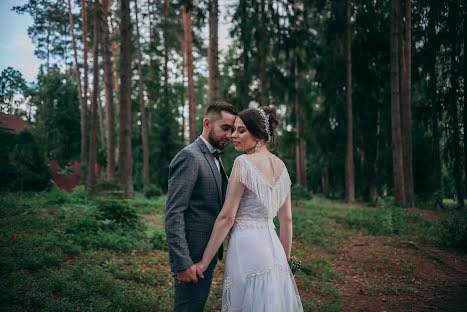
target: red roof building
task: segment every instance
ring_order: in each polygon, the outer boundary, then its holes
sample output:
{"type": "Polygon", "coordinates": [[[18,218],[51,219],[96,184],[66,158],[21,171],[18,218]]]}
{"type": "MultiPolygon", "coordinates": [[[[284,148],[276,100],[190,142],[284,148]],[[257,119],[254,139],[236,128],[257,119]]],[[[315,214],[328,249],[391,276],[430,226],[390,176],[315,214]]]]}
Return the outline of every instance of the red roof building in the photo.
{"type": "Polygon", "coordinates": [[[31,124],[23,120],[20,116],[7,114],[5,113],[0,112],[0,128],[4,129],[8,132],[15,134],[19,133],[26,126],[31,126],[31,124]]]}

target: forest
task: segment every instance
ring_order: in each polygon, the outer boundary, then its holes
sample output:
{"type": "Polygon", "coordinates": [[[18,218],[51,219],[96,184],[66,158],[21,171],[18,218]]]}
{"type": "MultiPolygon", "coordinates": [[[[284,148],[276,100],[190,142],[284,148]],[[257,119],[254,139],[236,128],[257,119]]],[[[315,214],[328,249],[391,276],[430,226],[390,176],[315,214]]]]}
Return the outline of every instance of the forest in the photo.
{"type": "MultiPolygon", "coordinates": [[[[360,246],[371,249],[380,269],[370,268],[376,279],[360,279],[360,295],[368,299],[369,311],[423,311],[429,307],[450,312],[465,306],[467,231],[467,132],[466,87],[467,63],[465,54],[467,2],[459,0],[222,0],[28,0],[25,4],[11,7],[12,12],[33,18],[27,32],[34,45],[34,55],[42,61],[35,81],[27,81],[19,70],[8,66],[0,74],[0,113],[22,117],[30,126],[15,135],[0,127],[0,195],[2,287],[9,288],[0,307],[16,307],[19,311],[89,309],[108,311],[164,311],[170,307],[171,286],[168,271],[163,218],[170,160],[184,147],[200,136],[205,108],[216,101],[230,102],[239,109],[269,105],[276,107],[280,120],[274,153],[284,161],[291,177],[294,208],[294,248],[305,266],[295,279],[307,311],[359,311],[347,286],[342,255],[360,246]],[[447,288],[439,286],[442,297],[416,297],[436,281],[425,276],[421,286],[382,278],[396,266],[403,266],[403,275],[416,275],[426,262],[458,272],[445,278],[455,289],[447,301],[447,288]],[[53,277],[66,285],[50,306],[39,302],[55,291],[53,277]],[[5,242],[14,241],[21,231],[28,233],[13,246],[5,242]],[[47,273],[28,276],[25,272],[41,270],[45,265],[47,273]],[[98,294],[93,300],[86,291],[90,284],[98,294]],[[111,294],[112,287],[125,294],[125,298],[111,294]],[[369,298],[387,298],[373,306],[369,298]],[[60,182],[74,186],[64,193],[60,182]],[[27,261],[29,251],[34,253],[35,262],[27,261]],[[107,286],[110,277],[120,282],[107,286]],[[453,254],[459,262],[448,264],[453,254]],[[98,285],[90,283],[95,273],[98,285]],[[76,257],[80,265],[69,263],[76,257]],[[136,285],[146,285],[133,293],[136,285]],[[417,307],[416,300],[427,303],[417,307]],[[78,287],[83,294],[73,294],[78,287]]],[[[211,292],[208,308],[217,312],[222,291],[222,277],[211,292]]],[[[364,276],[371,259],[346,260],[356,264],[352,276],[364,276]]],[[[238,154],[230,143],[222,159],[228,173],[238,154]]]]}

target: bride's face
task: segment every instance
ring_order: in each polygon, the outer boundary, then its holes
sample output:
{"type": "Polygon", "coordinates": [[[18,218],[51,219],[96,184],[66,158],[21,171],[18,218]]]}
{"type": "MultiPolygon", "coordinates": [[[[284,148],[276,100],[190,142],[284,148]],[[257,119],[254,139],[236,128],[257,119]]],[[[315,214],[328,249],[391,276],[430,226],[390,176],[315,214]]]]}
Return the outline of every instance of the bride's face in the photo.
{"type": "Polygon", "coordinates": [[[257,139],[250,133],[241,119],[237,117],[234,124],[234,131],[232,135],[233,142],[234,144],[234,148],[238,151],[246,150],[247,154],[250,150],[254,149],[257,143],[257,139]]]}

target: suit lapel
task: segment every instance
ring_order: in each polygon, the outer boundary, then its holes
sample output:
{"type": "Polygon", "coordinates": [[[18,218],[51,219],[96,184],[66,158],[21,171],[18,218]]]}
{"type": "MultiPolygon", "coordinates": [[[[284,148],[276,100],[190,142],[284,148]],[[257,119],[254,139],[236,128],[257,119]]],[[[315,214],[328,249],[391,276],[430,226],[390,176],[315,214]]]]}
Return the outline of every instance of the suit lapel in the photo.
{"type": "Polygon", "coordinates": [[[212,173],[213,174],[215,179],[218,192],[219,199],[222,204],[222,177],[210,152],[203,140],[199,137],[197,137],[199,138],[195,141],[198,145],[211,169],[212,173]]]}

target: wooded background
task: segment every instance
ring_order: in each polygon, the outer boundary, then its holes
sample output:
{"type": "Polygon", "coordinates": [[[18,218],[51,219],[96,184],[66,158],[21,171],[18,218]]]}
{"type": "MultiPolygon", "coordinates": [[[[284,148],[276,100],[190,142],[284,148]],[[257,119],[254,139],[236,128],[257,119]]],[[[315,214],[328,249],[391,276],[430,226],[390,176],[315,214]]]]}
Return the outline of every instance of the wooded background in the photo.
{"type": "MultiPolygon", "coordinates": [[[[32,131],[38,146],[39,161],[56,158],[63,173],[70,169],[74,160],[80,160],[83,180],[91,193],[96,184],[107,181],[118,183],[127,198],[145,187],[167,188],[168,166],[174,155],[201,133],[201,120],[206,106],[218,100],[232,103],[240,110],[250,106],[271,105],[277,107],[280,117],[276,154],[284,160],[294,183],[306,190],[349,201],[370,200],[383,196],[394,196],[395,204],[407,207],[414,206],[416,200],[429,198],[437,205],[442,205],[442,198],[454,198],[463,207],[467,176],[467,134],[464,129],[467,122],[465,79],[467,70],[465,54],[466,2],[458,0],[369,1],[289,0],[176,1],[162,0],[80,0],[29,0],[28,4],[11,8],[19,14],[30,14],[34,22],[27,31],[35,46],[35,55],[43,61],[36,82],[28,83],[19,71],[10,67],[2,71],[0,79],[1,111],[22,116],[36,126],[32,131]],[[219,47],[218,27],[221,22],[231,26],[229,45],[219,47]],[[97,179],[94,168],[96,162],[105,168],[97,179]],[[226,21],[219,21],[219,4],[226,13],[226,21]]],[[[10,169],[2,169],[1,187],[11,187],[12,170],[20,169],[12,164],[10,169]]],[[[223,159],[228,170],[237,154],[230,144],[223,159]]],[[[21,188],[27,189],[30,184],[20,183],[21,188]]],[[[28,172],[40,170],[32,165],[28,172]]]]}

